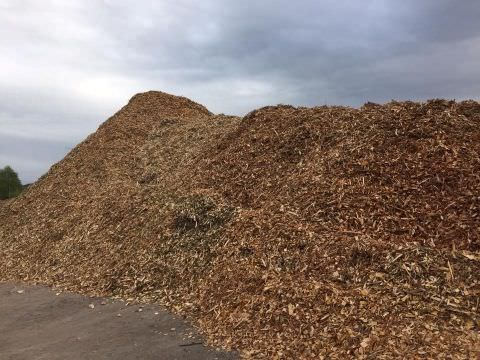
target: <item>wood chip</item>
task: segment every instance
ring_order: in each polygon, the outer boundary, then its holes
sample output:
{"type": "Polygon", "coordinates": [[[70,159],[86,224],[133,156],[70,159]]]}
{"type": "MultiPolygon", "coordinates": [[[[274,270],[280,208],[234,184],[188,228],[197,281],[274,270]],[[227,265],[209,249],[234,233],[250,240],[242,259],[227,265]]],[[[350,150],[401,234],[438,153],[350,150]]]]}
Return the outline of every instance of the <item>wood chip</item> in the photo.
{"type": "Polygon", "coordinates": [[[245,358],[319,359],[326,358],[479,358],[480,252],[480,104],[473,101],[392,102],[382,105],[369,103],[358,109],[337,106],[308,108],[279,105],[256,110],[242,118],[212,114],[204,107],[184,98],[157,92],[139,94],[19,197],[0,204],[0,280],[48,284],[60,289],[98,296],[113,296],[134,303],[158,303],[193,320],[212,345],[238,349],[245,358]]]}

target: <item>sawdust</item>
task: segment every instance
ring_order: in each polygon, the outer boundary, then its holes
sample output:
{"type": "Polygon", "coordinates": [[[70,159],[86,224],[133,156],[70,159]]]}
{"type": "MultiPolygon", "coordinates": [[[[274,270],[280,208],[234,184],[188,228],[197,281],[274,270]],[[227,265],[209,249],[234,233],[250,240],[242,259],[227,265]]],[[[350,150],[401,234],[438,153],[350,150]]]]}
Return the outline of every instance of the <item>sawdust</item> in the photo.
{"type": "Polygon", "coordinates": [[[383,106],[369,103],[358,109],[339,107],[297,108],[283,105],[256,110],[242,118],[214,114],[190,100],[154,91],[137,96],[18,198],[0,208],[0,279],[45,283],[88,294],[117,296],[132,300],[161,303],[195,321],[214,344],[241,350],[246,358],[395,358],[402,357],[449,358],[474,358],[479,355],[480,185],[480,105],[473,101],[459,102],[436,100],[425,103],[392,102],[383,106]]]}

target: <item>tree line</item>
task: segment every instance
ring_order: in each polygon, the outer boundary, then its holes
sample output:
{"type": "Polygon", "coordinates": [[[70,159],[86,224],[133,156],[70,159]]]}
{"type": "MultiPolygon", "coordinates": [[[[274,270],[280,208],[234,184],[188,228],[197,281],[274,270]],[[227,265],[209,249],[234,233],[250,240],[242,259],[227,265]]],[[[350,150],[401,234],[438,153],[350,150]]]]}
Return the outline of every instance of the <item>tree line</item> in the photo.
{"type": "Polygon", "coordinates": [[[17,173],[9,166],[7,166],[0,170],[0,200],[12,198],[20,194],[23,189],[23,187],[17,173]]]}

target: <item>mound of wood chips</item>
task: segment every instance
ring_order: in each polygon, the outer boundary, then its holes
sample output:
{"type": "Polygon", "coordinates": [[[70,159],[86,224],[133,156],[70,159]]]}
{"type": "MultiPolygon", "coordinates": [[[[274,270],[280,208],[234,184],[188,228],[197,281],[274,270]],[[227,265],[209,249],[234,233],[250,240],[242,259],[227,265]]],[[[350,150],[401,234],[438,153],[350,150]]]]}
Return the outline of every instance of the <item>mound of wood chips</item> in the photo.
{"type": "Polygon", "coordinates": [[[0,206],[0,279],[49,284],[80,293],[120,297],[131,301],[158,302],[193,320],[213,344],[240,350],[244,358],[301,359],[342,358],[478,358],[480,350],[480,104],[470,101],[393,102],[383,105],[369,103],[358,109],[339,107],[296,108],[282,105],[259,109],[242,118],[211,114],[206,108],[189,100],[159,92],[148,92],[137,96],[19,197],[0,206]]]}

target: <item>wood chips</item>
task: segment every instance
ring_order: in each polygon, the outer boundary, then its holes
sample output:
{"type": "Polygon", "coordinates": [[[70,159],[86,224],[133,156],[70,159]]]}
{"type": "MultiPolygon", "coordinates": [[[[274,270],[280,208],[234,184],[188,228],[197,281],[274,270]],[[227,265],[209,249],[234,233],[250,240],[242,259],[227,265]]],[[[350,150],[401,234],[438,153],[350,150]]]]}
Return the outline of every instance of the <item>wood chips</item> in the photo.
{"type": "Polygon", "coordinates": [[[211,114],[206,108],[189,100],[159,92],[139,94],[18,198],[0,205],[0,279],[47,284],[82,293],[120,297],[132,301],[161,303],[197,324],[212,344],[240,350],[245,358],[299,359],[344,358],[479,358],[480,347],[480,104],[473,101],[460,102],[433,100],[426,103],[396,102],[380,105],[368,103],[359,109],[340,107],[296,108],[282,105],[259,109],[242,118],[211,114]]]}

